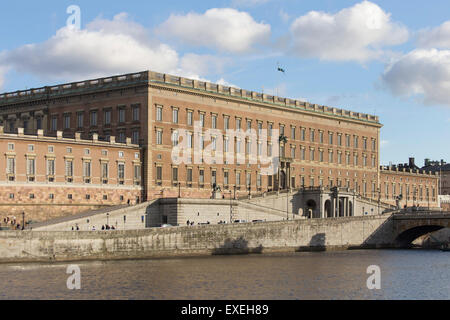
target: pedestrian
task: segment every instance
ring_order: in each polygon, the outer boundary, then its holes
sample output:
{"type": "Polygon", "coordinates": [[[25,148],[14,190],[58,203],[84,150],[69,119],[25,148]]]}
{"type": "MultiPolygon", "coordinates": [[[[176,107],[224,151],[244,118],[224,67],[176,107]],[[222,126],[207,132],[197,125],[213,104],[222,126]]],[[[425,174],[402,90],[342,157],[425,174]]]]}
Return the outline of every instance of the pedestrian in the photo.
{"type": "Polygon", "coordinates": [[[127,202],[128,206],[130,206],[131,202],[129,198],[127,202]]]}
{"type": "Polygon", "coordinates": [[[190,226],[190,221],[188,220],[187,222],[187,226],[190,226]]]}
{"type": "Polygon", "coordinates": [[[102,231],[106,230],[105,229],[105,227],[106,226],[102,225],[102,231]]]}

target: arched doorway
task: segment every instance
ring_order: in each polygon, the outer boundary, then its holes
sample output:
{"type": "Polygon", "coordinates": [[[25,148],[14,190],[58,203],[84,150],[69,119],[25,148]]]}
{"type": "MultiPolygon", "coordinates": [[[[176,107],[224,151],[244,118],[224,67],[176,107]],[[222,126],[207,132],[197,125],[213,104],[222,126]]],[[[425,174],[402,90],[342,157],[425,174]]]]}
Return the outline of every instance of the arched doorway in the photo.
{"type": "Polygon", "coordinates": [[[331,208],[331,202],[330,200],[326,200],[325,203],[325,213],[327,218],[332,218],[333,216],[331,208]]]}

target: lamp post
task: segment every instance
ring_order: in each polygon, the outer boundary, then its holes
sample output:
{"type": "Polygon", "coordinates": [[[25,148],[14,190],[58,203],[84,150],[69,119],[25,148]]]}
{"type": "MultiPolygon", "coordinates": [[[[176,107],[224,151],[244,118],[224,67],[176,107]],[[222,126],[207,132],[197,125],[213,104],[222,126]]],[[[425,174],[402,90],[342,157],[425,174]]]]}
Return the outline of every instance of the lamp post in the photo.
{"type": "Polygon", "coordinates": [[[26,229],[25,228],[25,212],[22,212],[22,230],[26,229]]]}
{"type": "Polygon", "coordinates": [[[178,186],[178,198],[181,198],[181,184],[179,181],[178,186]]]}
{"type": "Polygon", "coordinates": [[[277,191],[281,190],[280,189],[280,175],[281,157],[282,157],[281,152],[281,144],[283,143],[284,146],[286,146],[288,140],[286,136],[283,134],[282,133],[279,137],[279,156],[278,173],[278,182],[277,191]]]}
{"type": "Polygon", "coordinates": [[[229,194],[230,192],[230,225],[232,222],[232,191],[230,190],[229,194]]]}

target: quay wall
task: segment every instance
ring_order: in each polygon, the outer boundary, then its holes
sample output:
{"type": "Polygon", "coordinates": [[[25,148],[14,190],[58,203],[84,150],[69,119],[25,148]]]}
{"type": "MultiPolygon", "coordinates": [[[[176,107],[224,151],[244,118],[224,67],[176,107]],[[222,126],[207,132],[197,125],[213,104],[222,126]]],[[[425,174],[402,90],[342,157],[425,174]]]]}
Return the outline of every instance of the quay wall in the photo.
{"type": "Polygon", "coordinates": [[[139,259],[224,254],[235,254],[344,249],[355,247],[388,247],[392,242],[392,220],[388,214],[380,216],[336,218],[238,224],[164,228],[156,228],[137,230],[60,232],[38,231],[0,231],[0,263],[25,262],[56,262],[92,260],[139,259]]]}

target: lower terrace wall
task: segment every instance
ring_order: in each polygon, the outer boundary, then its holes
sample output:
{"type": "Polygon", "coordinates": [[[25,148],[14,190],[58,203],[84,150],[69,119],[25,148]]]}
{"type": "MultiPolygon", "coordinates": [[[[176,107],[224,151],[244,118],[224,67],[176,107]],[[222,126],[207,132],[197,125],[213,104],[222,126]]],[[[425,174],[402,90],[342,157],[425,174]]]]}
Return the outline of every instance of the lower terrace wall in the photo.
{"type": "Polygon", "coordinates": [[[83,260],[125,259],[223,254],[276,252],[331,249],[340,249],[364,245],[377,247],[390,246],[389,225],[393,221],[387,216],[356,217],[304,220],[241,224],[168,228],[158,228],[143,230],[93,232],[62,232],[10,231],[0,232],[0,262],[74,261],[83,260]],[[386,229],[386,233],[380,232],[380,229],[386,229]]]}

